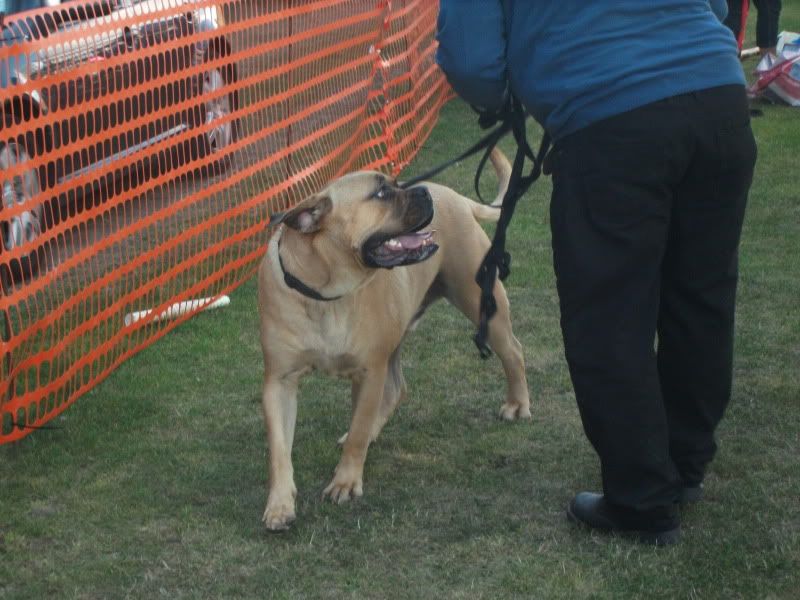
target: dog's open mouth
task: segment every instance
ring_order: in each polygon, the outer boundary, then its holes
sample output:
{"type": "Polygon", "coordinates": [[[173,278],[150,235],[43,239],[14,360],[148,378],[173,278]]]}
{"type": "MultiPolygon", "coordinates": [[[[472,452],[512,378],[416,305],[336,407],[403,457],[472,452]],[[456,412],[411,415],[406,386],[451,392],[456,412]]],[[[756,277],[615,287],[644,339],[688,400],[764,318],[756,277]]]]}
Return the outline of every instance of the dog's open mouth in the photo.
{"type": "Polygon", "coordinates": [[[435,253],[439,247],[433,240],[434,231],[415,231],[393,237],[374,240],[370,243],[365,244],[364,255],[365,260],[370,267],[389,268],[414,264],[424,261],[435,253]]]}

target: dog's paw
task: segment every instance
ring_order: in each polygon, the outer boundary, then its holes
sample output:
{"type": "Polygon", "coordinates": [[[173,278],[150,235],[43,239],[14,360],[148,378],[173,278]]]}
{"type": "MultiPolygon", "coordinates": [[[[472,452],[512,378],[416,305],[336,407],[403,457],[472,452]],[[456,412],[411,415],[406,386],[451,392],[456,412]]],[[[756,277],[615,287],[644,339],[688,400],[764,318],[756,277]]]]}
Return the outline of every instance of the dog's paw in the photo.
{"type": "Polygon", "coordinates": [[[267,530],[276,532],[289,530],[290,526],[296,519],[294,498],[296,491],[286,497],[281,497],[276,495],[270,494],[262,520],[267,530]]]}
{"type": "Polygon", "coordinates": [[[340,475],[337,469],[337,472],[333,479],[323,492],[323,499],[328,496],[335,503],[340,504],[359,497],[363,496],[363,484],[361,476],[354,476],[340,475]]]}
{"type": "Polygon", "coordinates": [[[296,519],[294,508],[285,506],[273,507],[268,506],[262,519],[267,530],[275,532],[285,531],[289,529],[291,525],[296,519]]]}
{"type": "Polygon", "coordinates": [[[524,405],[526,404],[506,402],[501,408],[499,414],[500,418],[507,421],[513,421],[519,419],[531,419],[530,405],[524,405]]]}

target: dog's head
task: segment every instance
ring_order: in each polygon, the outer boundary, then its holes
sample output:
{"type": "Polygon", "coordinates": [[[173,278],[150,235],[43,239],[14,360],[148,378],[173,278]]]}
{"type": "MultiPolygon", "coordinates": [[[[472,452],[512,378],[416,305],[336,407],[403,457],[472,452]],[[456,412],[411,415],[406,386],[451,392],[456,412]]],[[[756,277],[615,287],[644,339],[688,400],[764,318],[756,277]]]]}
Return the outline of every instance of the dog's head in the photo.
{"type": "Polygon", "coordinates": [[[302,201],[283,217],[282,222],[288,227],[308,236],[330,262],[340,268],[351,266],[359,268],[390,268],[422,262],[434,254],[439,247],[432,240],[432,232],[423,230],[433,219],[433,203],[429,191],[423,185],[402,190],[393,180],[378,172],[356,172],[336,180],[319,193],[302,201]]]}

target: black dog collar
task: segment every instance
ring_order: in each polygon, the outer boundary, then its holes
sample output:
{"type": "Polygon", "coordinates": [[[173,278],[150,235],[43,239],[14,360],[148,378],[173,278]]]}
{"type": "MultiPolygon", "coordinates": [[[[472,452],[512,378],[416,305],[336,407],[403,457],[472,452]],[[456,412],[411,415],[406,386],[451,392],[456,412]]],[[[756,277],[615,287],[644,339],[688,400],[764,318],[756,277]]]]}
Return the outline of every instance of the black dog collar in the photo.
{"type": "Polygon", "coordinates": [[[335,301],[343,296],[332,297],[332,298],[322,296],[319,292],[308,286],[294,276],[289,273],[285,268],[280,255],[280,246],[278,246],[278,257],[280,266],[284,276],[284,280],[287,286],[297,291],[303,295],[309,298],[320,301],[335,301]]]}

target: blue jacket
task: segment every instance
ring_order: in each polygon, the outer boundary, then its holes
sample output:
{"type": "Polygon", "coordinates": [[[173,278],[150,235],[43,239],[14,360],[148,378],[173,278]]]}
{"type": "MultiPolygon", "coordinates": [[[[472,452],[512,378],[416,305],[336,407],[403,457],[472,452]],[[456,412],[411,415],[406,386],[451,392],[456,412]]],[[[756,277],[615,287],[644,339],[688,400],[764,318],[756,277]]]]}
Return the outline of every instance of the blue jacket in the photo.
{"type": "Polygon", "coordinates": [[[537,121],[543,125],[555,140],[594,122],[670,96],[728,84],[746,84],[733,33],[720,22],[727,12],[726,0],[440,0],[437,61],[457,93],[472,105],[493,111],[501,106],[508,86],[537,121]]]}

